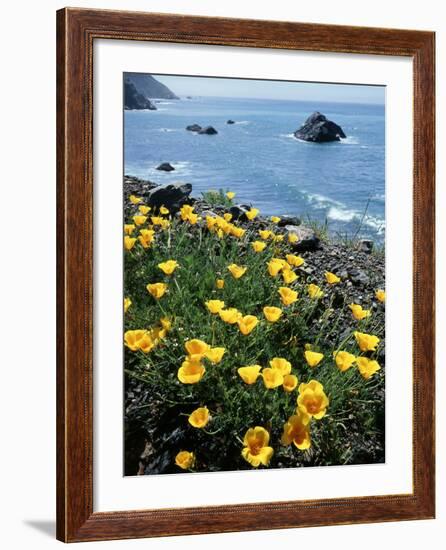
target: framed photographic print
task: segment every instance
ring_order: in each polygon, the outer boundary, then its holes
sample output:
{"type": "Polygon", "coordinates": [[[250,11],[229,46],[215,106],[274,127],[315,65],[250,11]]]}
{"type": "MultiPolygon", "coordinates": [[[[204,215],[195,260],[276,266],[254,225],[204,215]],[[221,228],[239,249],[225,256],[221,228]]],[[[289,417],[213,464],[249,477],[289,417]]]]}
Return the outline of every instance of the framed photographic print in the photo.
{"type": "Polygon", "coordinates": [[[57,537],[66,542],[434,518],[434,34],[429,32],[65,8],[57,13],[58,45],[58,338],[58,454],[57,537]]]}

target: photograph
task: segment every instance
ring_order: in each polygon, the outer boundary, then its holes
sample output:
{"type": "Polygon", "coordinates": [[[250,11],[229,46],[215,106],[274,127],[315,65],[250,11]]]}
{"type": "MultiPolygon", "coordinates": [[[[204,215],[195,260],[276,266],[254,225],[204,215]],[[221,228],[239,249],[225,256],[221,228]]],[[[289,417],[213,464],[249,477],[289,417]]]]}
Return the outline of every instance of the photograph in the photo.
{"type": "Polygon", "coordinates": [[[385,463],[385,86],[135,73],[123,73],[124,161],[123,188],[123,255],[124,475],[131,476],[385,463]]]}

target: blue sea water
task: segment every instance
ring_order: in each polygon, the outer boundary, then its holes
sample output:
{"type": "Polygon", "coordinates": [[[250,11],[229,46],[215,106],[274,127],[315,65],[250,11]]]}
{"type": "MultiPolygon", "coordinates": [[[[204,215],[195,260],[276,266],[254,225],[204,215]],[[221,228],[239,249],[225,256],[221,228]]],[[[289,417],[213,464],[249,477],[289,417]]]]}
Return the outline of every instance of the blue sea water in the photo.
{"type": "Polygon", "coordinates": [[[237,98],[201,97],[171,101],[162,100],[157,103],[158,111],[124,111],[124,122],[125,173],[159,183],[183,181],[191,183],[195,197],[210,189],[229,189],[237,193],[236,202],[255,204],[265,215],[295,215],[328,223],[329,232],[352,235],[360,228],[359,234],[383,243],[385,228],[385,109],[383,105],[237,98]],[[292,134],[314,110],[320,111],[343,128],[348,138],[340,142],[317,144],[297,140],[292,134]],[[194,123],[204,126],[211,125],[217,129],[218,135],[199,135],[185,130],[186,126],[194,123]],[[155,169],[161,162],[170,162],[176,170],[168,174],[155,169]],[[237,124],[225,124],[228,119],[234,120],[237,124]]]}

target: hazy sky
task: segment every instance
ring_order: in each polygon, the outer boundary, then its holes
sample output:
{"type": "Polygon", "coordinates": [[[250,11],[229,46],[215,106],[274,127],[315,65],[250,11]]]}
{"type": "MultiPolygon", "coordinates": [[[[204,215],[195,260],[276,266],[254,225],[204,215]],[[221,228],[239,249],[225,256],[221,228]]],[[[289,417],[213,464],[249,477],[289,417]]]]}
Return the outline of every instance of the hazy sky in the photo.
{"type": "Polygon", "coordinates": [[[385,100],[385,87],[360,85],[277,81],[220,78],[154,75],[155,78],[166,85],[175,93],[180,96],[214,96],[237,97],[266,98],[296,100],[309,100],[333,102],[370,103],[383,104],[385,100]]]}

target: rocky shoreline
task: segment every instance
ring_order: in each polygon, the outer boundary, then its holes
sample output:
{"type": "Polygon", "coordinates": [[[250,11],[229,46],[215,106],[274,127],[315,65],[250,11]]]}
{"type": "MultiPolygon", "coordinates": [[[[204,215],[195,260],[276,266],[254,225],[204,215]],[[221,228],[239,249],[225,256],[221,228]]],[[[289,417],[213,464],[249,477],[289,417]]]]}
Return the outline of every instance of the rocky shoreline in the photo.
{"type": "MultiPolygon", "coordinates": [[[[304,271],[308,276],[317,274],[318,269],[331,271],[341,278],[345,283],[343,290],[347,289],[348,299],[355,303],[362,303],[368,295],[372,296],[376,288],[385,288],[385,260],[383,252],[374,253],[373,241],[362,239],[348,243],[318,234],[317,230],[305,225],[297,216],[282,216],[277,226],[277,233],[286,236],[290,233],[298,235],[298,241],[292,245],[294,250],[303,256],[308,261],[304,271]]],[[[211,205],[203,199],[191,197],[192,185],[188,183],[181,183],[161,185],[126,174],[124,178],[124,208],[127,217],[132,211],[132,205],[129,199],[130,195],[136,195],[144,199],[144,203],[156,210],[162,206],[167,207],[173,216],[177,215],[183,204],[194,205],[194,211],[202,217],[230,213],[239,226],[256,231],[266,228],[269,224],[268,220],[260,215],[250,222],[245,215],[252,205],[234,204],[228,207],[217,205],[211,205]]]]}

